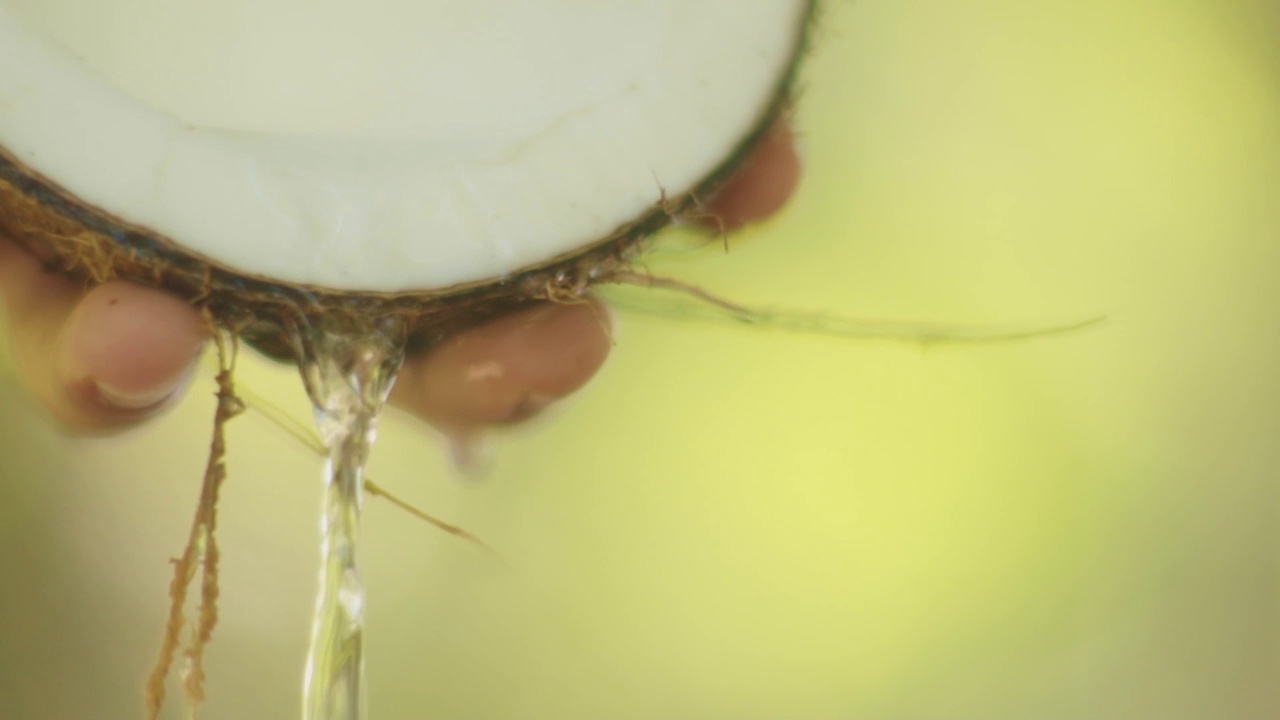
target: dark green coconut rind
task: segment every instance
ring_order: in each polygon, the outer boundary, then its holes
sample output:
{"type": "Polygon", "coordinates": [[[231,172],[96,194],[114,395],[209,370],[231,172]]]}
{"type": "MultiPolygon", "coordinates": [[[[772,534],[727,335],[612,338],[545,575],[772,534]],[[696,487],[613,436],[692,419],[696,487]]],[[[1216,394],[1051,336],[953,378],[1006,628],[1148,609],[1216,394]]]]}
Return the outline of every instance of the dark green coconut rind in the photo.
{"type": "Polygon", "coordinates": [[[820,0],[810,0],[803,20],[799,25],[793,61],[773,90],[772,99],[749,135],[739,142],[729,157],[692,191],[656,204],[644,215],[589,246],[503,277],[426,292],[381,293],[337,291],[324,288],[281,284],[230,269],[181,248],[180,244],[150,229],[127,222],[85,202],[29,167],[0,146],[0,231],[44,261],[47,268],[92,285],[121,279],[170,290],[206,311],[216,324],[257,341],[269,354],[290,355],[280,330],[306,317],[351,318],[353,322],[393,314],[404,317],[414,329],[414,346],[428,346],[459,330],[534,301],[572,302],[580,299],[590,285],[609,281],[616,273],[629,269],[633,259],[643,250],[644,240],[673,222],[699,212],[702,198],[709,198],[737,170],[788,107],[801,62],[811,38],[820,0]]]}

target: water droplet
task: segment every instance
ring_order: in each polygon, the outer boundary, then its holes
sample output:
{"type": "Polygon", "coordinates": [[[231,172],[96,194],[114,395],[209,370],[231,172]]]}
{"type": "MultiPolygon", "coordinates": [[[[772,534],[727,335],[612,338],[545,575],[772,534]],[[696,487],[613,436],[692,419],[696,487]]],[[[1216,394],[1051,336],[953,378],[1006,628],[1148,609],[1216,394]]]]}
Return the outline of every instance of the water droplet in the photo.
{"type": "Polygon", "coordinates": [[[496,454],[493,442],[489,437],[478,431],[460,431],[446,437],[453,468],[461,479],[472,481],[480,481],[487,477],[492,471],[496,454]]]}

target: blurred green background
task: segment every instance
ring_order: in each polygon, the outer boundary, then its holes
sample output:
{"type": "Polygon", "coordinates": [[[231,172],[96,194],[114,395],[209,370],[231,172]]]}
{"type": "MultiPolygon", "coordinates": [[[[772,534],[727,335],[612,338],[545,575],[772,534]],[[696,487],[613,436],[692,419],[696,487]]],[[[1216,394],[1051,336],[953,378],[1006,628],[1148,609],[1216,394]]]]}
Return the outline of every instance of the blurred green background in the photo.
{"type": "MultiPolygon", "coordinates": [[[[548,421],[499,437],[493,473],[479,483],[456,478],[439,439],[410,417],[387,416],[372,477],[498,547],[510,568],[374,499],[367,504],[364,561],[370,595],[368,655],[373,720],[530,718],[711,719],[1280,718],[1280,59],[1280,4],[1274,0],[974,0],[967,2],[829,2],[808,70],[797,123],[805,148],[806,182],[785,214],[735,240],[730,253],[674,239],[651,266],[743,301],[857,315],[996,324],[1072,320],[1106,313],[1107,324],[1075,335],[985,347],[860,342],[623,314],[615,354],[597,381],[548,421]]],[[[9,371],[0,388],[0,718],[135,718],[164,617],[169,564],[185,537],[208,442],[212,386],[206,377],[164,422],[110,442],[63,439],[25,399],[9,371]]],[[[295,718],[314,581],[319,460],[252,415],[231,425],[231,476],[222,502],[223,616],[208,659],[211,718],[295,718]]],[[[241,381],[305,418],[302,390],[291,373],[253,360],[241,381]]]]}

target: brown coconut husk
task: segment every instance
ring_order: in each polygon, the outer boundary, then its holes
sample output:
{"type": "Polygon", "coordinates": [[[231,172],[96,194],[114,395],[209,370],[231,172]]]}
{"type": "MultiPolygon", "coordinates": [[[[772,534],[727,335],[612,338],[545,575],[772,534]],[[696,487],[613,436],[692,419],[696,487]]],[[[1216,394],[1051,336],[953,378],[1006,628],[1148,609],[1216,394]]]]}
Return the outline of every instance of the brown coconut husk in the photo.
{"type": "Polygon", "coordinates": [[[169,590],[171,605],[156,663],[144,688],[147,717],[153,720],[158,717],[166,694],[166,682],[178,652],[186,626],[185,611],[189,587],[197,572],[201,575],[199,608],[189,644],[183,654],[187,666],[182,683],[184,691],[197,716],[199,706],[205,698],[204,646],[210,641],[218,619],[217,603],[220,592],[218,570],[220,554],[217,541],[217,510],[219,493],[227,475],[225,463],[226,450],[225,427],[227,422],[245,410],[245,403],[236,395],[233,378],[238,350],[237,337],[216,330],[214,335],[220,369],[216,376],[217,398],[212,440],[199,500],[186,546],[181,556],[172,560],[173,574],[169,590]]]}

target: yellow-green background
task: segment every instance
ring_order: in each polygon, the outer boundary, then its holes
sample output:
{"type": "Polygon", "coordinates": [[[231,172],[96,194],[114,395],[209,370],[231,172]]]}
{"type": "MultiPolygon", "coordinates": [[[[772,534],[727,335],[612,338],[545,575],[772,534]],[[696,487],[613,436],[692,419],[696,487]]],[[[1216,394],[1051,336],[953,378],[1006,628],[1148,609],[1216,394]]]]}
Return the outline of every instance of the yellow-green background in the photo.
{"type": "MultiPolygon", "coordinates": [[[[828,2],[799,106],[806,182],[786,213],[721,250],[666,252],[652,266],[745,301],[863,315],[990,323],[1110,317],[1106,325],[1071,336],[990,347],[931,347],[842,340],[623,315],[615,354],[597,381],[550,420],[499,438],[494,472],[478,484],[452,476],[437,438],[409,417],[388,416],[371,475],[427,509],[467,527],[501,550],[509,568],[375,500],[368,503],[364,555],[370,598],[368,645],[372,718],[810,718],[1266,718],[1280,716],[1280,33],[1280,4],[1266,0],[998,0],[894,2],[828,2]]],[[[119,440],[61,439],[6,377],[0,404],[0,718],[134,718],[163,619],[169,557],[180,549],[195,498],[212,409],[208,379],[164,421],[119,440]]],[[[211,718],[293,718],[314,580],[318,461],[258,418],[243,418],[231,430],[231,479],[223,494],[223,617],[208,659],[211,718]]],[[[252,361],[241,380],[304,416],[299,385],[289,373],[252,361]]]]}

